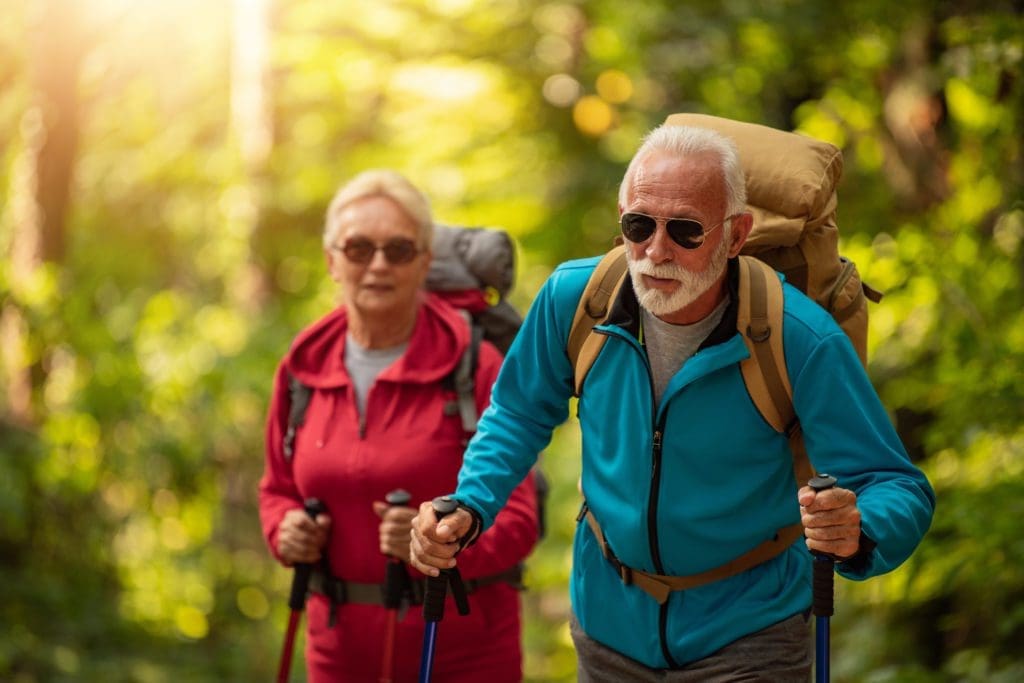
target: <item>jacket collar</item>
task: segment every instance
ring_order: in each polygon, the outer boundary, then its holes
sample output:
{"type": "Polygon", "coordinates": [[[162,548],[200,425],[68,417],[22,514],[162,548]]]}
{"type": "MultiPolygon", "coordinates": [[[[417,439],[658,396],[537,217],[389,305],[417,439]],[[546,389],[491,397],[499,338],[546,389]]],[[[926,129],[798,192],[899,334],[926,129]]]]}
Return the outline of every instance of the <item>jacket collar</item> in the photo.
{"type": "MultiPolygon", "coordinates": [[[[424,293],[420,300],[415,324],[406,350],[398,360],[381,373],[379,380],[419,383],[428,383],[438,381],[452,372],[470,341],[469,327],[465,318],[455,309],[433,294],[424,293]]],[[[344,352],[348,322],[347,310],[342,305],[299,334],[284,361],[290,373],[307,386],[326,388],[348,385],[350,379],[344,364],[344,352]]]]}
{"type": "MultiPolygon", "coordinates": [[[[619,327],[635,339],[640,340],[640,306],[636,296],[631,277],[627,271],[624,277],[624,282],[612,304],[606,323],[619,327]]],[[[737,330],[739,266],[737,258],[730,258],[727,263],[727,275],[726,282],[730,297],[729,303],[719,323],[701,344],[698,350],[723,343],[734,336],[737,330]]]]}

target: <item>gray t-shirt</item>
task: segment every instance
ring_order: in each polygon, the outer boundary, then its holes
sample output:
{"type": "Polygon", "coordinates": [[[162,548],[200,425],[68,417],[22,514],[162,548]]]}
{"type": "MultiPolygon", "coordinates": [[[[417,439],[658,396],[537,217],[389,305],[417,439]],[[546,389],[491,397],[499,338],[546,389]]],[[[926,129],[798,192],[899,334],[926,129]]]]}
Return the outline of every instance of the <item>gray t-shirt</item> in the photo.
{"type": "Polygon", "coordinates": [[[687,325],[676,325],[663,321],[645,309],[641,307],[641,318],[646,349],[651,369],[655,395],[655,405],[659,405],[664,391],[672,377],[678,372],[720,322],[731,298],[727,297],[705,318],[695,323],[687,325]]]}
{"type": "Polygon", "coordinates": [[[344,361],[347,371],[352,379],[358,410],[361,417],[365,415],[368,390],[382,371],[393,363],[404,353],[408,346],[408,342],[396,346],[383,349],[367,349],[359,345],[349,333],[346,338],[344,361]]]}

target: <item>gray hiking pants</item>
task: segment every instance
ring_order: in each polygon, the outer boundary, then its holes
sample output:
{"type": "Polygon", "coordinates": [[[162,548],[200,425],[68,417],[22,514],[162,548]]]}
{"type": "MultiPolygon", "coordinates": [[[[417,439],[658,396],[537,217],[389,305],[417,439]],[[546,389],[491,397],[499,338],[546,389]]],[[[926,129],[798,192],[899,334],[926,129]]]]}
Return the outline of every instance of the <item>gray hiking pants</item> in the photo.
{"type": "Polygon", "coordinates": [[[707,657],[677,670],[659,670],[649,668],[593,640],[582,631],[574,615],[570,619],[570,627],[578,658],[578,683],[622,683],[628,681],[648,683],[721,683],[748,682],[779,683],[807,683],[810,679],[811,663],[810,620],[801,613],[772,626],[739,639],[707,657]]]}

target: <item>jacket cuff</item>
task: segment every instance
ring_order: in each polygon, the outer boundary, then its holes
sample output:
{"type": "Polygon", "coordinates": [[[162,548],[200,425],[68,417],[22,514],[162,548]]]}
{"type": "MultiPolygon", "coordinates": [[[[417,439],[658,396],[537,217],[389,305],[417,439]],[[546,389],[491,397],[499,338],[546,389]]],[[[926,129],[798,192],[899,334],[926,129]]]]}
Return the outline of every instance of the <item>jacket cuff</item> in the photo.
{"type": "Polygon", "coordinates": [[[842,566],[842,570],[854,573],[860,573],[866,571],[871,561],[871,555],[878,543],[868,536],[862,529],[860,535],[858,550],[853,555],[837,560],[842,566]]]}
{"type": "Polygon", "coordinates": [[[469,512],[472,517],[473,521],[471,528],[465,535],[458,539],[459,551],[460,552],[467,547],[473,545],[478,539],[481,534],[483,526],[483,522],[481,513],[471,507],[460,502],[457,508],[469,512]]]}

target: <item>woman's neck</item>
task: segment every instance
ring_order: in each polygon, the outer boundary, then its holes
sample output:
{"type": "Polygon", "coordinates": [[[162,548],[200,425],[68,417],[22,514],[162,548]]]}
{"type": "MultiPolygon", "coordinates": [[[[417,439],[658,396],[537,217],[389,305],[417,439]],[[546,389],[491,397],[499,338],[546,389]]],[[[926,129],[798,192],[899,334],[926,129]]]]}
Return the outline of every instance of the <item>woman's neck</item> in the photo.
{"type": "Polygon", "coordinates": [[[398,346],[409,341],[412,335],[417,315],[416,308],[402,315],[395,315],[375,313],[368,315],[350,306],[348,313],[348,334],[362,347],[368,349],[383,349],[398,346]]]}

